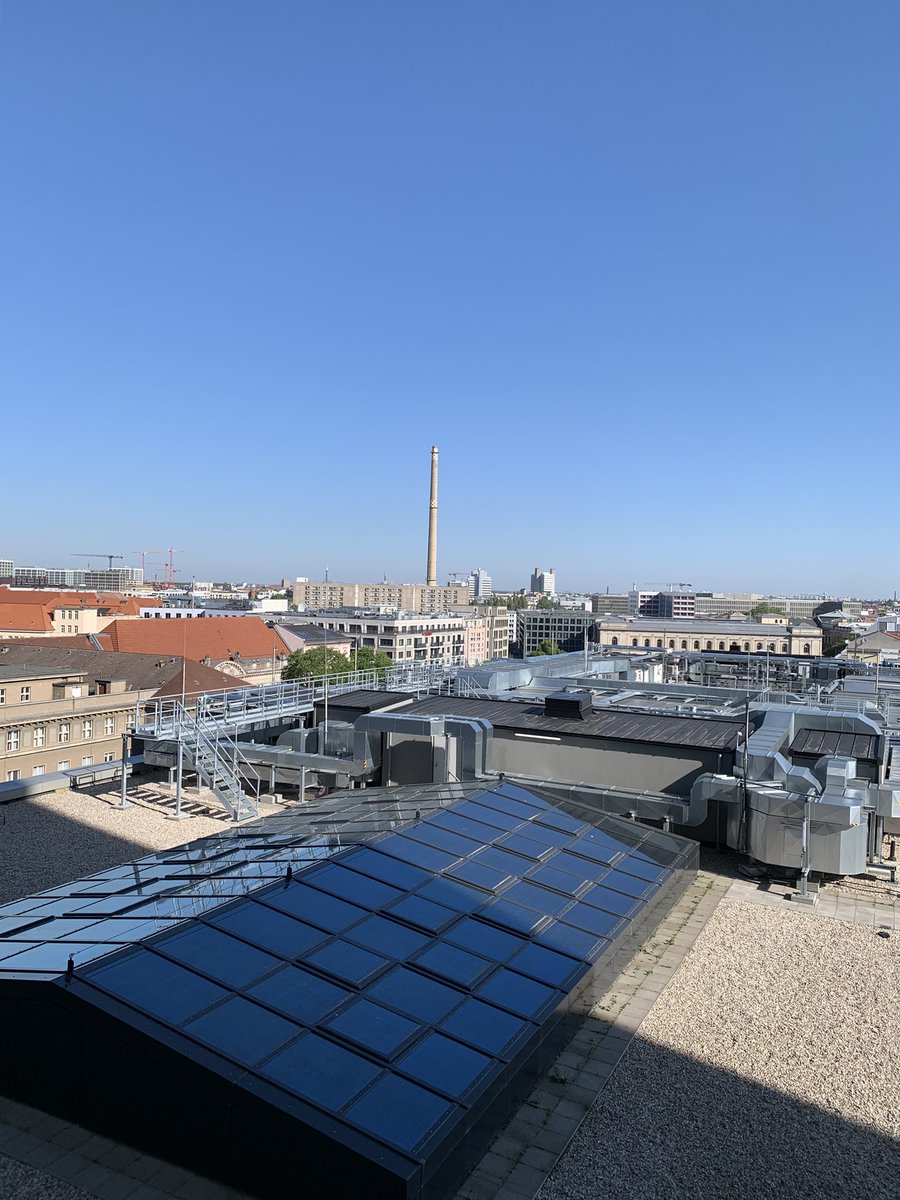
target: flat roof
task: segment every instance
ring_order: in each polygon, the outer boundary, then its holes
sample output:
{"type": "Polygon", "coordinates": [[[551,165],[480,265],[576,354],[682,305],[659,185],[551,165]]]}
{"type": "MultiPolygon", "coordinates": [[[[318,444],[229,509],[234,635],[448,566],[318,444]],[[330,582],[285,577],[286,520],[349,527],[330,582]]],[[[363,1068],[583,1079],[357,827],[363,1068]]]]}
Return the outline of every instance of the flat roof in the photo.
{"type": "Polygon", "coordinates": [[[569,720],[545,715],[543,706],[503,700],[480,700],[454,697],[432,696],[416,702],[404,710],[404,714],[427,715],[456,715],[488,719],[494,727],[602,739],[611,739],[718,750],[734,750],[741,732],[741,722],[734,720],[636,713],[613,708],[591,713],[584,719],[569,720]]]}

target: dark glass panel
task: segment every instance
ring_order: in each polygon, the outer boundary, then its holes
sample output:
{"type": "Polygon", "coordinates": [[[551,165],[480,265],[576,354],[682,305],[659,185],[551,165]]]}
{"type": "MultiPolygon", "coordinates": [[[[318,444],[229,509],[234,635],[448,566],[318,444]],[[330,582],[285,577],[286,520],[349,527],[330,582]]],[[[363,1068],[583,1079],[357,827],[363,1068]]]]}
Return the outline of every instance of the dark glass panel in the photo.
{"type": "Polygon", "coordinates": [[[530,1026],[524,1020],[483,1001],[472,998],[467,1000],[440,1024],[442,1029],[465,1042],[492,1055],[502,1057],[530,1026]]]}
{"type": "Polygon", "coordinates": [[[563,998],[557,990],[505,968],[501,968],[489,979],[478,988],[479,997],[504,1008],[520,1016],[539,1021],[563,998]]]}
{"type": "Polygon", "coordinates": [[[290,966],[285,967],[253,987],[248,994],[268,1004],[301,1023],[313,1025],[320,1021],[351,997],[353,993],[301,968],[290,966]]]}
{"type": "Polygon", "coordinates": [[[445,942],[438,942],[416,957],[416,965],[466,988],[471,988],[495,967],[493,963],[464,949],[445,942]]]}
{"type": "Polygon", "coordinates": [[[454,1111],[455,1106],[431,1092],[396,1076],[387,1075],[348,1110],[346,1117],[358,1126],[378,1139],[410,1153],[446,1118],[454,1111]]]}
{"type": "Polygon", "coordinates": [[[307,1034],[260,1068],[261,1072],[295,1094],[330,1112],[338,1111],[351,1101],[381,1074],[382,1069],[353,1052],[314,1034],[307,1034]]]}
{"type": "Polygon", "coordinates": [[[391,1059],[414,1037],[421,1031],[421,1025],[382,1006],[367,999],[361,999],[349,1005],[328,1021],[327,1027],[332,1031],[385,1059],[391,1059]]]}
{"type": "Polygon", "coordinates": [[[247,1065],[252,1065],[267,1057],[300,1031],[297,1026],[239,996],[235,996],[191,1021],[184,1027],[186,1032],[216,1050],[247,1065]]]}
{"type": "Polygon", "coordinates": [[[308,955],[306,961],[311,965],[355,987],[362,987],[388,965],[388,959],[340,939],[336,939],[308,955]]]}
{"type": "Polygon", "coordinates": [[[234,906],[230,906],[219,913],[210,915],[209,921],[218,927],[253,942],[261,947],[289,958],[296,957],[322,942],[327,935],[322,931],[268,907],[251,901],[234,906]]]}
{"type": "Polygon", "coordinates": [[[178,1024],[218,1001],[225,999],[228,993],[208,980],[145,949],[140,950],[93,969],[85,976],[89,981],[127,1003],[134,1005],[170,1024],[178,1024]]]}
{"type": "Polygon", "coordinates": [[[404,967],[400,967],[379,979],[367,989],[367,994],[423,1022],[435,1023],[459,1005],[463,998],[461,993],[439,982],[404,967]]]}
{"type": "Polygon", "coordinates": [[[215,979],[232,987],[241,988],[282,964],[280,960],[215,928],[199,924],[193,924],[185,929],[180,929],[156,942],[154,948],[190,968],[211,976],[215,979]]]}
{"type": "Polygon", "coordinates": [[[439,1033],[433,1032],[428,1034],[396,1064],[396,1069],[410,1075],[426,1086],[447,1095],[454,1100],[460,1100],[469,1089],[495,1065],[494,1060],[439,1033]]]}

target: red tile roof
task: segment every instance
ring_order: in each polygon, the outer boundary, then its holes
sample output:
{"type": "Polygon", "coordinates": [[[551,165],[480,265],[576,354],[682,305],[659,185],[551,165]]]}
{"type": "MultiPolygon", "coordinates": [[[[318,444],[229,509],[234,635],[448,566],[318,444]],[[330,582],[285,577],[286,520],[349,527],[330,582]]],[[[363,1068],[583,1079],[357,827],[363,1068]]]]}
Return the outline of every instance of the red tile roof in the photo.
{"type": "Polygon", "coordinates": [[[280,656],[290,652],[280,634],[255,615],[246,617],[152,618],[133,620],[113,620],[104,629],[98,640],[109,642],[109,649],[121,652],[150,653],[184,655],[198,662],[208,658],[212,664],[230,659],[248,660],[270,658],[274,653],[280,656]]]}
{"type": "Polygon", "coordinates": [[[47,608],[41,604],[0,602],[0,631],[16,631],[31,632],[52,631],[52,625],[47,608]]]}

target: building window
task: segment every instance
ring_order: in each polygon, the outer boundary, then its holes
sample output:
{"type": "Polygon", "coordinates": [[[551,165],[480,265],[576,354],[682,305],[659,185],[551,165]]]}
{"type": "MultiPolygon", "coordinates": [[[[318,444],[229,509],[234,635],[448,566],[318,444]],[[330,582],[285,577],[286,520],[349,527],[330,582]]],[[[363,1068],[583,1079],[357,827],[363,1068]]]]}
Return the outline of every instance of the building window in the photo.
{"type": "Polygon", "coordinates": [[[58,729],[58,743],[68,743],[70,736],[70,722],[60,722],[58,729]]]}
{"type": "Polygon", "coordinates": [[[760,652],[763,648],[763,644],[761,642],[757,642],[756,645],[756,650],[760,652]]]}
{"type": "Polygon", "coordinates": [[[788,652],[788,644],[786,643],[782,643],[781,649],[781,653],[783,654],[787,654],[788,652]]]}
{"type": "Polygon", "coordinates": [[[44,765],[37,765],[33,767],[32,774],[34,776],[40,776],[45,774],[45,769],[44,765]]]}
{"type": "Polygon", "coordinates": [[[750,646],[749,642],[745,641],[743,644],[743,650],[747,652],[749,652],[750,648],[750,646]]]}
{"type": "Polygon", "coordinates": [[[6,781],[8,782],[15,781],[19,779],[20,775],[18,770],[11,770],[6,772],[6,781]]]}
{"type": "Polygon", "coordinates": [[[90,739],[93,735],[93,723],[90,719],[82,721],[82,739],[90,739]]]}
{"type": "Polygon", "coordinates": [[[656,644],[657,648],[662,648],[663,646],[663,639],[659,638],[658,637],[656,644]]]}
{"type": "Polygon", "coordinates": [[[7,731],[6,744],[6,748],[7,752],[19,751],[20,741],[20,731],[16,729],[7,731]]]}
{"type": "Polygon", "coordinates": [[[30,702],[30,686],[22,686],[20,690],[20,702],[25,703],[30,702]]]}
{"type": "Polygon", "coordinates": [[[103,759],[104,763],[107,763],[115,761],[115,757],[113,753],[109,752],[104,754],[104,758],[103,759]]]}
{"type": "Polygon", "coordinates": [[[695,640],[693,644],[693,649],[699,652],[700,648],[700,644],[699,640],[695,640]]]}
{"type": "Polygon", "coordinates": [[[93,765],[93,756],[89,755],[83,757],[81,763],[82,766],[88,766],[93,765]]]}
{"type": "Polygon", "coordinates": [[[638,644],[638,640],[635,636],[632,640],[632,646],[637,648],[638,644]]]}
{"type": "Polygon", "coordinates": [[[810,643],[803,643],[803,654],[809,655],[811,651],[810,643]]]}
{"type": "Polygon", "coordinates": [[[768,651],[770,652],[774,652],[775,650],[775,644],[773,643],[769,643],[768,646],[768,651]]]}
{"type": "Polygon", "coordinates": [[[688,641],[683,639],[681,642],[681,649],[683,650],[687,650],[688,648],[688,641]]]}
{"type": "Polygon", "coordinates": [[[670,639],[668,644],[668,648],[670,649],[674,649],[675,647],[675,641],[674,639],[670,639]]]}
{"type": "Polygon", "coordinates": [[[712,650],[712,641],[707,639],[706,644],[706,650],[712,650]]]}
{"type": "Polygon", "coordinates": [[[6,691],[4,688],[0,688],[0,704],[6,704],[6,691]]]}
{"type": "Polygon", "coordinates": [[[725,642],[720,640],[718,644],[718,648],[721,652],[725,650],[725,642]]]}
{"type": "Polygon", "coordinates": [[[70,760],[60,760],[58,763],[58,770],[63,771],[68,770],[70,766],[70,760]]]}
{"type": "Polygon", "coordinates": [[[112,735],[115,731],[115,718],[111,716],[105,717],[104,726],[104,733],[107,735],[112,735]]]}
{"type": "Polygon", "coordinates": [[[33,731],[33,746],[36,748],[43,747],[45,742],[45,727],[35,727],[33,731]]]}
{"type": "Polygon", "coordinates": [[[613,636],[611,640],[611,644],[614,646],[618,646],[618,638],[617,636],[613,636]]]}

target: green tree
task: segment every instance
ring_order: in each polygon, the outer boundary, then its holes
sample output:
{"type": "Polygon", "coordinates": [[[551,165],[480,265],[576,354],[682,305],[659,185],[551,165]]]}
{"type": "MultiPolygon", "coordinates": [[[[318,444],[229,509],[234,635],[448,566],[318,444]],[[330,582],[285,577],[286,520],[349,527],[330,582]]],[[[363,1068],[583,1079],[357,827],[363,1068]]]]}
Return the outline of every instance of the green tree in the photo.
{"type": "Polygon", "coordinates": [[[394,666],[394,662],[386,652],[366,645],[362,645],[355,648],[350,655],[350,663],[353,670],[364,671],[377,671],[379,679],[383,682],[386,678],[388,673],[394,666]]]}
{"type": "Polygon", "coordinates": [[[350,661],[336,650],[322,646],[303,651],[295,651],[289,657],[282,671],[283,681],[301,680],[328,675],[348,673],[351,669],[350,661]]]}
{"type": "Polygon", "coordinates": [[[847,647],[848,643],[847,641],[841,641],[823,650],[823,656],[834,657],[840,654],[847,647]]]}
{"type": "Polygon", "coordinates": [[[533,653],[534,656],[553,655],[557,655],[563,653],[556,640],[548,640],[546,639],[541,641],[533,653]]]}
{"type": "Polygon", "coordinates": [[[781,615],[785,615],[783,610],[768,605],[764,603],[761,603],[754,606],[750,611],[750,616],[758,616],[770,613],[781,615]]]}
{"type": "Polygon", "coordinates": [[[498,607],[505,607],[512,610],[517,610],[527,607],[527,600],[525,596],[515,594],[507,595],[498,593],[494,593],[489,597],[475,602],[479,604],[498,607]]]}
{"type": "Polygon", "coordinates": [[[549,609],[554,610],[560,608],[559,604],[546,597],[541,597],[537,602],[536,607],[539,609],[549,609]]]}

